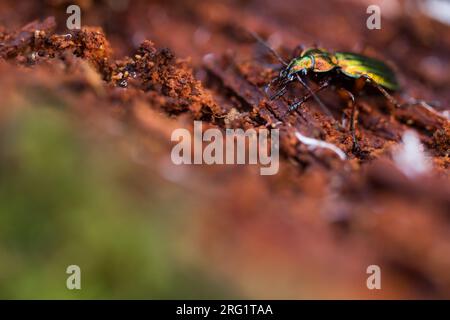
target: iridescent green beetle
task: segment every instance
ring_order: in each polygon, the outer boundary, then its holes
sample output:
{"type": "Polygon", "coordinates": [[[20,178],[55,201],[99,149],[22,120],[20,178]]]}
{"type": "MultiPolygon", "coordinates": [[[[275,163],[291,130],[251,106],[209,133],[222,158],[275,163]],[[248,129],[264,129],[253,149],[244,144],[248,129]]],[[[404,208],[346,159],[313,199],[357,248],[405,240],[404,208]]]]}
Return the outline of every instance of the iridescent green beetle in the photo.
{"type": "MultiPolygon", "coordinates": [[[[381,61],[358,54],[347,52],[339,52],[331,53],[323,49],[313,48],[302,51],[300,57],[294,59],[282,69],[277,80],[284,84],[282,90],[286,84],[294,80],[298,77],[305,76],[308,72],[321,73],[326,73],[334,70],[343,75],[361,81],[358,87],[362,87],[364,83],[368,82],[375,87],[393,103],[398,105],[394,98],[387,93],[386,89],[394,91],[398,90],[399,86],[395,74],[390,67],[381,61]]],[[[291,106],[290,111],[295,110],[295,106],[291,106]]]]}
{"type": "Polygon", "coordinates": [[[296,73],[300,72],[305,73],[309,71],[316,72],[327,72],[336,69],[345,75],[349,77],[357,79],[361,77],[366,77],[373,80],[376,83],[390,90],[398,90],[399,86],[394,73],[386,64],[381,61],[358,54],[346,52],[336,52],[333,54],[323,49],[312,48],[303,51],[299,58],[294,58],[283,71],[286,77],[291,77],[296,73]]]}
{"type": "MultiPolygon", "coordinates": [[[[284,65],[279,74],[267,87],[268,89],[273,83],[277,83],[278,91],[271,98],[271,100],[277,99],[286,93],[288,84],[296,80],[302,84],[310,93],[288,107],[288,113],[293,111],[310,98],[313,97],[327,114],[331,116],[331,112],[327,108],[315,94],[330,85],[331,77],[321,83],[317,89],[313,91],[306,84],[303,79],[308,73],[329,73],[336,72],[347,78],[352,78],[356,80],[355,86],[359,91],[367,82],[377,89],[394,105],[400,108],[400,104],[389,94],[387,90],[395,91],[399,89],[399,85],[394,72],[388,65],[379,60],[355,53],[345,52],[336,52],[332,53],[324,49],[316,48],[310,48],[302,51],[299,57],[295,57],[288,63],[286,62],[256,34],[251,33],[256,39],[270,50],[278,59],[284,65]]],[[[352,107],[350,125],[350,129],[353,139],[354,145],[354,149],[359,149],[355,134],[355,123],[356,105],[354,95],[349,91],[340,87],[338,93],[348,99],[352,107]]]]}

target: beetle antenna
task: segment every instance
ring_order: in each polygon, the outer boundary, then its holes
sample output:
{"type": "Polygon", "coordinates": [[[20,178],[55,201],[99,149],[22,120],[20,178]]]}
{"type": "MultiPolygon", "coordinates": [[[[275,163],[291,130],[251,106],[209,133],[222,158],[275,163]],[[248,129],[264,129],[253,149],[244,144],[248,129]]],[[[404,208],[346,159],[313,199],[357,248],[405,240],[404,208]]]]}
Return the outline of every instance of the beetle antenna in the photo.
{"type": "Polygon", "coordinates": [[[258,41],[258,42],[269,50],[284,66],[287,66],[288,64],[279,54],[278,52],[277,52],[271,47],[256,33],[252,31],[248,30],[249,34],[258,41]]]}
{"type": "Polygon", "coordinates": [[[334,119],[334,117],[330,111],[325,105],[318,97],[314,92],[302,79],[297,72],[296,75],[295,73],[297,79],[301,84],[304,88],[306,88],[311,95],[316,101],[327,115],[334,119]]]}

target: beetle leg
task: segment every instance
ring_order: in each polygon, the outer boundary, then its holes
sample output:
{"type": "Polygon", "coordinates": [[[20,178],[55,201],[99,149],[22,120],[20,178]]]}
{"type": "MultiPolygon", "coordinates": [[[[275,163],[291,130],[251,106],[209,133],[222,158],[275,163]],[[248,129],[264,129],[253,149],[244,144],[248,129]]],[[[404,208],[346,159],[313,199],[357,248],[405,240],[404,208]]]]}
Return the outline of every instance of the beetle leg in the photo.
{"type": "MultiPolygon", "coordinates": [[[[289,106],[287,111],[286,112],[283,116],[283,118],[289,114],[290,113],[298,109],[298,107],[309,99],[313,96],[311,93],[307,93],[306,95],[301,98],[301,99],[294,103],[289,106]]],[[[328,81],[324,81],[319,87],[313,91],[314,93],[315,94],[322,90],[326,88],[330,85],[330,82],[328,81]]]]}
{"type": "Polygon", "coordinates": [[[295,75],[298,81],[310,94],[316,101],[319,105],[324,113],[326,114],[335,121],[335,120],[332,113],[331,112],[323,103],[318,97],[312,89],[308,86],[306,84],[302,79],[299,74],[300,73],[296,73],[295,75]]]}
{"type": "Polygon", "coordinates": [[[307,99],[311,97],[311,95],[306,95],[296,102],[290,105],[289,105],[288,109],[284,115],[283,117],[284,117],[290,113],[298,109],[299,106],[304,103],[307,99]]]}
{"type": "Polygon", "coordinates": [[[275,100],[277,99],[286,93],[287,89],[285,85],[284,87],[283,87],[277,92],[273,95],[268,98],[271,100],[275,100]]]}
{"type": "Polygon", "coordinates": [[[350,127],[350,132],[352,136],[353,142],[353,152],[358,152],[361,150],[358,142],[356,137],[356,133],[357,115],[357,104],[356,104],[354,95],[349,91],[343,88],[339,88],[337,92],[342,99],[346,100],[348,105],[351,106],[350,127]]]}
{"type": "Polygon", "coordinates": [[[391,95],[381,86],[377,83],[373,79],[366,75],[361,75],[361,78],[365,79],[369,82],[383,94],[387,100],[397,108],[401,108],[401,104],[399,104],[395,98],[391,95]]]}

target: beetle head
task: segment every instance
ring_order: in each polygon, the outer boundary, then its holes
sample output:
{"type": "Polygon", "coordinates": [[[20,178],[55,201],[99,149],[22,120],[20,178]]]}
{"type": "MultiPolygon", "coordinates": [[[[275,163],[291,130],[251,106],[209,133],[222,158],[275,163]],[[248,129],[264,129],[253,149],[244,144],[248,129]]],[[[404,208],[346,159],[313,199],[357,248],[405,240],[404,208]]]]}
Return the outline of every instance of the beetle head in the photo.
{"type": "Polygon", "coordinates": [[[278,78],[280,82],[290,82],[294,80],[297,73],[301,76],[306,76],[309,70],[313,68],[314,58],[309,56],[303,56],[305,57],[297,58],[293,59],[286,67],[281,70],[278,78]]]}

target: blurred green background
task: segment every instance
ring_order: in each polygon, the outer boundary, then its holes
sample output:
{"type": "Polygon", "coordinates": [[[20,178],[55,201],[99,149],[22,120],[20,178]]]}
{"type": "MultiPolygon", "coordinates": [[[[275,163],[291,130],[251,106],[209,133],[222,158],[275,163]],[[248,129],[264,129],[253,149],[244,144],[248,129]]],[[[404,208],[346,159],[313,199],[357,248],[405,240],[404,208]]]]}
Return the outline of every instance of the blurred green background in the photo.
{"type": "Polygon", "coordinates": [[[227,291],[201,272],[198,267],[190,265],[177,258],[176,241],[182,241],[178,232],[183,227],[182,218],[187,212],[182,206],[183,193],[175,188],[167,190],[156,181],[142,186],[138,196],[127,188],[126,178],[130,173],[129,163],[120,158],[108,144],[96,144],[81,137],[69,116],[53,107],[42,106],[31,108],[22,108],[7,120],[3,119],[0,129],[0,298],[128,298],[222,298],[227,291]],[[81,267],[81,290],[67,290],[66,285],[66,268],[73,264],[81,267]]]}

